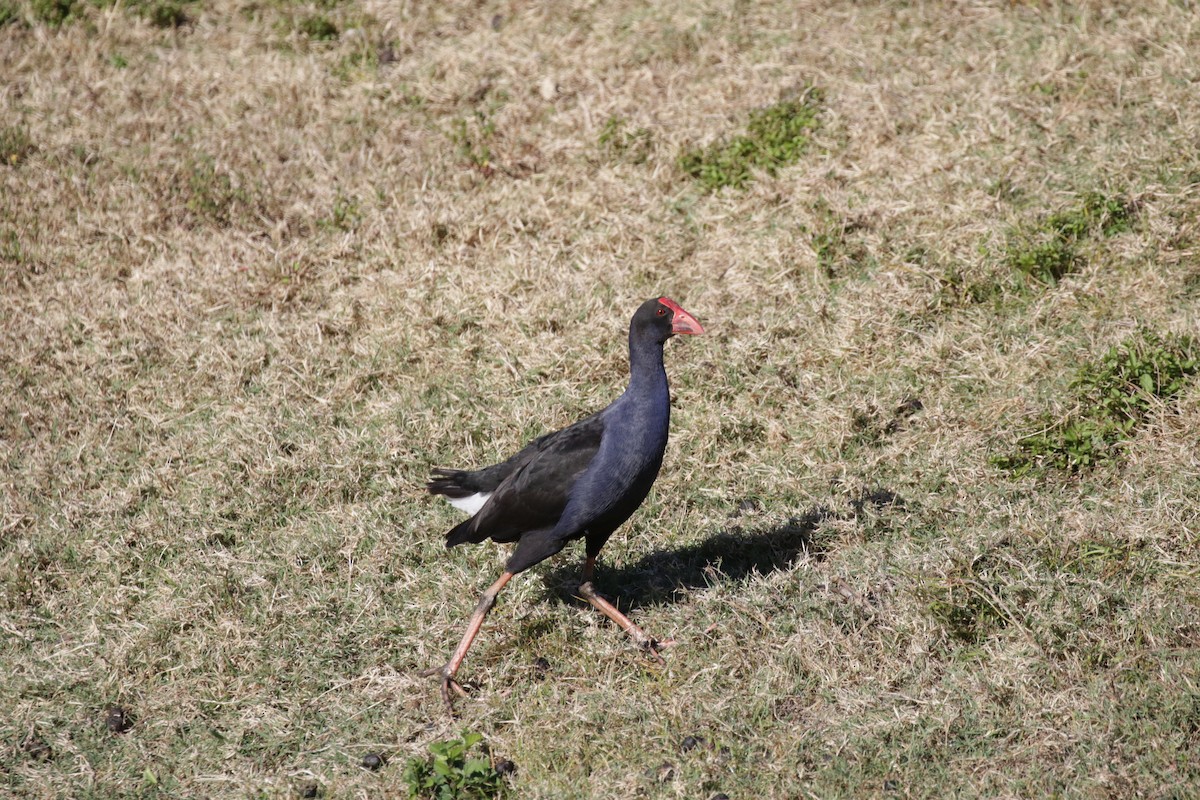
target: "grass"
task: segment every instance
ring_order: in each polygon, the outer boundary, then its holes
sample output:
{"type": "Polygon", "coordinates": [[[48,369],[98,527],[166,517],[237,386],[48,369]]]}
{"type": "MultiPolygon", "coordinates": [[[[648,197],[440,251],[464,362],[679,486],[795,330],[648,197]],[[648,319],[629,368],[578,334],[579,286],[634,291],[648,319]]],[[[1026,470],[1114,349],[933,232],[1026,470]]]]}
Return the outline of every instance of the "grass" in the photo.
{"type": "Polygon", "coordinates": [[[1189,385],[1190,380],[1200,369],[1200,359],[1195,340],[1188,336],[1162,337],[1151,331],[1143,331],[1111,349],[1095,363],[1081,368],[1069,387],[1074,410],[1065,416],[1044,417],[1039,432],[1021,438],[1017,444],[1017,453],[994,458],[995,463],[1018,474],[1050,467],[1076,471],[1113,460],[1120,452],[1118,446],[1132,437],[1151,414],[1170,405],[1189,385]]]}
{"type": "MultiPolygon", "coordinates": [[[[1009,565],[994,560],[985,555],[971,559],[969,563],[956,566],[946,577],[922,586],[919,593],[927,601],[930,615],[952,639],[965,644],[978,645],[990,635],[998,632],[1011,623],[1016,615],[1008,594],[1014,578],[1009,565]]],[[[978,651],[968,649],[961,651],[962,655],[975,657],[978,651]]]]}
{"type": "Polygon", "coordinates": [[[76,0],[32,0],[31,9],[35,18],[39,21],[51,27],[58,27],[65,23],[75,12],[77,4],[76,0]]]}
{"type": "Polygon", "coordinates": [[[302,17],[297,24],[297,31],[312,40],[321,41],[327,41],[337,39],[339,32],[337,25],[325,15],[319,14],[302,17]]]}
{"type": "Polygon", "coordinates": [[[8,126],[0,129],[0,163],[12,167],[17,166],[34,151],[34,146],[27,129],[22,126],[8,126]]]}
{"type": "Polygon", "coordinates": [[[476,111],[471,118],[460,117],[453,120],[449,138],[460,156],[465,162],[481,170],[489,170],[493,157],[491,143],[496,135],[495,121],[482,111],[476,111]]]}
{"type": "Polygon", "coordinates": [[[822,92],[813,87],[808,87],[801,98],[781,101],[751,112],[744,134],[716,141],[704,148],[687,148],[678,156],[678,163],[683,172],[698,181],[705,190],[711,191],[725,187],[744,188],[757,170],[773,176],[782,168],[797,162],[808,148],[812,130],[817,124],[822,92]]]}
{"type": "Polygon", "coordinates": [[[153,25],[160,28],[178,28],[188,23],[189,19],[184,4],[170,0],[164,0],[160,2],[149,3],[141,8],[140,13],[153,25]]]}
{"type": "MultiPolygon", "coordinates": [[[[202,157],[187,164],[184,169],[183,179],[186,183],[184,206],[193,217],[224,227],[240,223],[251,223],[261,218],[265,210],[261,206],[263,194],[251,181],[220,166],[211,157],[202,157]]],[[[339,216],[335,202],[334,215],[335,219],[339,216]]]]}
{"type": "Polygon", "coordinates": [[[17,25],[21,20],[20,10],[16,3],[11,0],[4,0],[0,2],[0,28],[10,25],[17,25]]]}
{"type": "Polygon", "coordinates": [[[1131,4],[1117,15],[1094,4],[550,4],[182,3],[189,23],[159,28],[134,7],[79,3],[54,27],[22,0],[0,30],[0,396],[0,795],[18,797],[397,797],[479,781],[487,792],[524,797],[1191,796],[1200,782],[1197,617],[1200,612],[1200,386],[1195,375],[1197,222],[1194,81],[1192,12],[1175,2],[1131,4]],[[535,435],[603,406],[624,388],[627,317],[643,298],[665,294],[695,313],[709,333],[667,344],[674,417],[664,471],[642,510],[606,545],[595,582],[652,635],[676,641],[658,665],[573,595],[583,554],[573,547],[508,586],[460,673],[470,692],[451,721],[425,669],[443,663],[506,554],[502,545],[444,550],[440,537],[459,517],[421,489],[430,467],[490,463],[535,435]],[[339,35],[313,43],[296,26],[312,14],[327,17],[339,35]],[[681,152],[708,166],[718,189],[680,170],[681,152]],[[1022,270],[1017,253],[1049,245],[1022,270]]]}
{"type": "Polygon", "coordinates": [[[1054,284],[1078,268],[1082,260],[1079,249],[1088,238],[1109,237],[1128,230],[1133,216],[1133,206],[1119,197],[1108,197],[1096,191],[1083,194],[1078,205],[1053,213],[1033,229],[1018,229],[1011,234],[1006,260],[1013,269],[1044,284],[1054,284]]]}
{"type": "Polygon", "coordinates": [[[653,133],[648,127],[639,127],[633,130],[629,130],[627,121],[618,116],[610,116],[597,136],[597,144],[600,150],[611,159],[638,164],[643,164],[649,159],[653,151],[653,133]]]}

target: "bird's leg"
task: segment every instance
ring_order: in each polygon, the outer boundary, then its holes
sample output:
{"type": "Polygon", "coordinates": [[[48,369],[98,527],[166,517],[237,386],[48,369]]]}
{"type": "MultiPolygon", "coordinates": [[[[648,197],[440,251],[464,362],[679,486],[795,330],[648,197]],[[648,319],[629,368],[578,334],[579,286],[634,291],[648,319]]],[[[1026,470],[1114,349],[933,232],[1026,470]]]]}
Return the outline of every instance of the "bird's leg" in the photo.
{"type": "Polygon", "coordinates": [[[487,614],[494,605],[498,594],[515,573],[505,571],[482,595],[468,622],[467,629],[460,643],[445,666],[424,671],[423,675],[440,675],[442,679],[441,695],[449,712],[453,717],[453,707],[450,694],[451,688],[461,696],[466,696],[466,692],[454,678],[460,666],[480,629],[487,614]]]}
{"type": "Polygon", "coordinates": [[[596,556],[589,555],[585,562],[581,583],[578,589],[581,597],[586,600],[599,611],[620,626],[633,640],[635,644],[651,653],[661,663],[666,663],[658,653],[661,643],[649,636],[609,601],[596,592],[592,582],[596,560],[596,556]]]}

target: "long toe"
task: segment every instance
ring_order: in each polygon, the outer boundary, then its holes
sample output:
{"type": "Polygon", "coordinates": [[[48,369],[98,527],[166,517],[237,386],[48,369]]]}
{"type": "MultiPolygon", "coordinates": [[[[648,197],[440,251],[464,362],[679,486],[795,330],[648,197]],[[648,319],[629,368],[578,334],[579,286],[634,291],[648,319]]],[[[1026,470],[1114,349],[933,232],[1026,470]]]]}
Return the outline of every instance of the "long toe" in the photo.
{"type": "Polygon", "coordinates": [[[666,662],[659,651],[667,646],[667,645],[649,637],[644,641],[640,643],[640,647],[661,665],[665,666],[666,662]]]}
{"type": "Polygon", "coordinates": [[[466,692],[457,681],[447,675],[443,679],[441,689],[441,695],[449,716],[454,717],[455,713],[451,691],[452,688],[460,697],[466,697],[466,692]]]}
{"type": "Polygon", "coordinates": [[[467,697],[468,693],[454,677],[449,664],[427,669],[418,674],[423,677],[430,677],[437,676],[441,678],[440,694],[450,715],[454,716],[452,691],[460,697],[467,697]]]}

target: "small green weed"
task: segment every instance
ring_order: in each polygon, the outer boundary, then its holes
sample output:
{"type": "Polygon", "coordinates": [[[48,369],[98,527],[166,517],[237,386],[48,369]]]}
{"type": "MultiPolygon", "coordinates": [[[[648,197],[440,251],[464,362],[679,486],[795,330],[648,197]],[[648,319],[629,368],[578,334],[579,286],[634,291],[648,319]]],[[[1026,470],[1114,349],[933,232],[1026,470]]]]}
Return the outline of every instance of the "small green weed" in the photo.
{"type": "Polygon", "coordinates": [[[1078,251],[1079,246],[1085,239],[1111,236],[1129,229],[1134,207],[1120,198],[1108,197],[1097,192],[1090,192],[1082,196],[1079,205],[1051,214],[1043,223],[1031,230],[1016,230],[1010,234],[1005,261],[1014,269],[1044,284],[1052,285],[1077,269],[1082,259],[1078,251]]]}
{"type": "Polygon", "coordinates": [[[503,796],[508,785],[486,757],[470,755],[470,751],[482,742],[481,734],[464,731],[461,738],[435,742],[429,746],[431,759],[412,758],[407,762],[402,778],[408,787],[410,797],[419,800],[484,800],[503,796]]]}
{"type": "Polygon", "coordinates": [[[1200,370],[1200,353],[1192,336],[1163,337],[1151,331],[1145,330],[1108,351],[1099,361],[1080,370],[1070,387],[1079,410],[1062,420],[1044,418],[1042,430],[1018,440],[1016,453],[993,458],[993,463],[1018,475],[1040,468],[1056,468],[1076,471],[1113,460],[1118,453],[1116,445],[1129,438],[1155,407],[1169,402],[1182,391],[1190,377],[1200,370]]]}
{"type": "Polygon", "coordinates": [[[320,14],[303,17],[298,23],[296,30],[310,39],[317,41],[327,41],[337,39],[339,35],[339,28],[327,17],[320,14]]]}
{"type": "Polygon", "coordinates": [[[0,128],[0,161],[9,166],[15,166],[19,164],[33,151],[34,147],[28,132],[24,127],[18,126],[0,128]]]}
{"type": "Polygon", "coordinates": [[[461,117],[454,120],[449,135],[450,140],[455,146],[459,156],[475,167],[485,169],[490,165],[493,155],[490,145],[496,134],[496,126],[490,116],[482,111],[476,111],[471,119],[461,117]]]}
{"type": "Polygon", "coordinates": [[[210,158],[203,158],[190,164],[186,171],[187,209],[194,214],[221,225],[229,225],[246,214],[253,205],[251,192],[231,174],[218,168],[210,158]]]}
{"type": "Polygon", "coordinates": [[[317,225],[322,228],[349,231],[357,228],[362,218],[362,214],[359,201],[355,198],[346,196],[339,193],[335,199],[329,216],[318,220],[317,225]]]}
{"type": "Polygon", "coordinates": [[[811,132],[817,125],[822,93],[811,86],[799,100],[787,100],[752,112],[745,134],[726,141],[718,141],[703,149],[686,148],[677,159],[682,171],[702,184],[706,191],[712,191],[728,186],[742,188],[752,179],[754,170],[761,170],[772,176],[781,168],[798,161],[809,145],[811,132]]]}
{"type": "Polygon", "coordinates": [[[649,156],[652,148],[652,133],[648,128],[640,127],[633,130],[628,130],[626,121],[618,116],[611,116],[605,123],[597,139],[597,146],[612,158],[628,161],[635,164],[643,164],[649,156]]]}

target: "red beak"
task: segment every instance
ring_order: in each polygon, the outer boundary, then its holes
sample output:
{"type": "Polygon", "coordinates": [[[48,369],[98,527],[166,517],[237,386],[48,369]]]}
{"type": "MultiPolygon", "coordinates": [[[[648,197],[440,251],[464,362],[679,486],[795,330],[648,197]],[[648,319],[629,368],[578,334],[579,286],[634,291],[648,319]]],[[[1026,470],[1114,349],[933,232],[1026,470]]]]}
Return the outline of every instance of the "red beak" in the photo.
{"type": "Polygon", "coordinates": [[[665,297],[660,297],[659,302],[673,311],[672,325],[672,334],[703,334],[704,330],[699,321],[692,315],[672,300],[665,297]]]}

